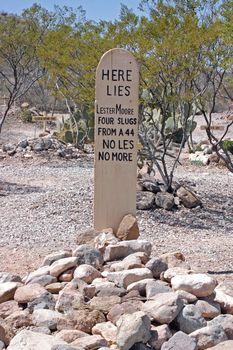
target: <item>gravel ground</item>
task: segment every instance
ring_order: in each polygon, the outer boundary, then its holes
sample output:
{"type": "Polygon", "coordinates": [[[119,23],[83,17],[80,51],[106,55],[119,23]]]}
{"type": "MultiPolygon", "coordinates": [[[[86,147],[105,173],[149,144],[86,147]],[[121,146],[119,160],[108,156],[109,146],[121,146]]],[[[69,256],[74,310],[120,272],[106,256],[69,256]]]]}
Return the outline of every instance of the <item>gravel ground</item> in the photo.
{"type": "MultiPolygon", "coordinates": [[[[13,157],[0,161],[0,188],[6,195],[0,197],[0,271],[11,271],[23,275],[27,272],[37,268],[46,254],[64,248],[74,248],[77,232],[92,226],[93,216],[93,159],[67,161],[57,160],[49,161],[43,158],[22,161],[13,157]]],[[[233,274],[233,257],[232,253],[233,239],[233,175],[223,168],[209,166],[205,167],[192,166],[184,161],[182,166],[177,169],[177,180],[182,181],[190,186],[203,199],[203,208],[196,208],[192,210],[183,208],[170,212],[160,209],[149,211],[138,211],[137,216],[142,237],[150,240],[154,246],[153,254],[157,255],[162,253],[181,250],[192,267],[198,270],[213,273],[221,279],[232,278],[233,274]]]]}

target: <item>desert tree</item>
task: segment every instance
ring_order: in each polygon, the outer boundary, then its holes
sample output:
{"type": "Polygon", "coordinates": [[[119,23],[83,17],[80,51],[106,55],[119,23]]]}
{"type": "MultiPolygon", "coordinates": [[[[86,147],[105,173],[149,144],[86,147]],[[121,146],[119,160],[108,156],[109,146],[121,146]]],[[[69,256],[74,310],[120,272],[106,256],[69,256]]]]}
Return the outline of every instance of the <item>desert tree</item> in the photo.
{"type": "Polygon", "coordinates": [[[26,20],[21,17],[10,15],[5,16],[1,16],[0,21],[0,82],[6,98],[6,105],[0,117],[0,134],[5,120],[9,113],[15,101],[21,98],[33,85],[37,81],[43,76],[44,72],[40,65],[37,53],[37,48],[40,41],[40,37],[39,33],[31,29],[30,25],[27,20],[26,20]]]}
{"type": "Polygon", "coordinates": [[[201,73],[195,81],[194,88],[198,92],[197,107],[202,114],[205,120],[207,137],[215,152],[218,156],[226,165],[229,170],[233,173],[232,148],[232,141],[229,142],[227,138],[230,130],[233,128],[232,111],[233,93],[233,71],[232,67],[233,47],[232,25],[233,15],[233,1],[229,1],[217,2],[208,13],[203,23],[206,27],[205,32],[205,41],[200,52],[200,59],[203,63],[201,73]],[[225,118],[226,122],[222,134],[216,132],[213,126],[215,118],[214,114],[216,106],[221,103],[225,106],[225,118]]]}
{"type": "Polygon", "coordinates": [[[193,81],[198,75],[200,70],[198,56],[200,46],[202,38],[202,30],[199,26],[197,16],[194,12],[193,8],[184,10],[184,6],[174,6],[174,2],[164,1],[144,1],[141,5],[142,11],[147,11],[147,15],[139,17],[123,6],[120,21],[115,22],[115,31],[119,46],[125,47],[134,53],[140,65],[140,76],[141,80],[140,95],[140,108],[139,137],[142,148],[139,152],[139,160],[147,160],[152,168],[159,171],[167,191],[173,191],[173,175],[180,158],[182,150],[194,127],[193,117],[195,113],[195,107],[196,93],[193,89],[193,81]],[[174,142],[178,143],[175,153],[172,149],[174,142]]]}
{"type": "Polygon", "coordinates": [[[63,24],[49,31],[45,38],[44,43],[40,49],[40,55],[42,62],[53,82],[56,93],[65,101],[69,115],[69,119],[70,123],[69,128],[73,136],[73,143],[79,146],[78,142],[78,135],[85,130],[82,141],[84,141],[90,128],[93,128],[95,80],[95,71],[101,56],[106,50],[111,48],[113,44],[107,36],[106,22],[103,21],[96,23],[83,18],[76,21],[74,25],[63,24]]]}

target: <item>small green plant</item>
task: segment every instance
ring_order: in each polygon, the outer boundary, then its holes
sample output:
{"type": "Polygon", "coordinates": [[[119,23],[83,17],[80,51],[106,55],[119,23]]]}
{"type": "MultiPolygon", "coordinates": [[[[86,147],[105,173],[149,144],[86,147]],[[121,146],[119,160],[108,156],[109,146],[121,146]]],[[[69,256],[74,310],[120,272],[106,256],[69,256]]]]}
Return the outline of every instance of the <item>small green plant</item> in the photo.
{"type": "Polygon", "coordinates": [[[32,114],[30,110],[28,109],[24,109],[26,108],[22,109],[21,114],[21,118],[23,122],[27,123],[31,123],[32,121],[32,114]]]}
{"type": "Polygon", "coordinates": [[[231,152],[229,153],[233,154],[233,140],[223,140],[222,143],[222,148],[226,151],[231,152]]]}

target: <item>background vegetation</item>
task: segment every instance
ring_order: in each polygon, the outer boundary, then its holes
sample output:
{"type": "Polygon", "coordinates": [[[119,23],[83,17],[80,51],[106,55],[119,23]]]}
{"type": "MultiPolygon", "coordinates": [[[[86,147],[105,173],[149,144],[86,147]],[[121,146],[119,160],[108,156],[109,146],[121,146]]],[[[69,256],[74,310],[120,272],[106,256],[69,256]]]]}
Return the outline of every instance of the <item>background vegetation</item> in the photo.
{"type": "Polygon", "coordinates": [[[140,5],[141,17],[123,5],[119,19],[113,22],[103,21],[96,23],[85,18],[85,11],[81,8],[55,7],[53,13],[35,4],[18,16],[2,13],[0,17],[0,94],[6,96],[7,105],[0,117],[0,132],[14,102],[26,101],[46,111],[57,109],[67,109],[70,114],[71,124],[80,129],[80,125],[93,126],[95,71],[100,58],[105,51],[114,47],[126,48],[135,55],[140,65],[140,140],[143,146],[140,156],[149,160],[158,168],[168,188],[171,188],[173,172],[185,143],[189,141],[191,149],[193,146],[190,137],[195,126],[193,119],[196,113],[202,113],[206,121],[208,138],[220,157],[226,161],[229,169],[233,172],[233,168],[227,148],[222,146],[232,122],[229,123],[221,139],[216,139],[211,129],[214,111],[229,108],[233,103],[232,71],[233,49],[233,0],[190,0],[143,0],[140,5]],[[175,157],[170,154],[170,147],[173,142],[178,142],[178,151],[175,157]],[[166,159],[170,155],[174,160],[171,170],[167,170],[166,159]]]}

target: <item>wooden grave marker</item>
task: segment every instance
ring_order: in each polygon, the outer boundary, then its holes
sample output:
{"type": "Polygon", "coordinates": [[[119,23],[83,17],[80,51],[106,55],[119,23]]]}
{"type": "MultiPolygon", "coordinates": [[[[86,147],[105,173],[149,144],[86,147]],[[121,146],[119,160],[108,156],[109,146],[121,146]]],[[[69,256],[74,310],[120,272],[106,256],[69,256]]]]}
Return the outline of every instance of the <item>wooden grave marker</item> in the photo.
{"type": "Polygon", "coordinates": [[[138,134],[138,99],[139,77],[138,65],[132,54],[123,49],[116,48],[106,52],[102,57],[97,68],[96,77],[95,127],[95,183],[94,206],[94,227],[98,230],[105,228],[111,227],[116,231],[122,218],[127,214],[136,215],[137,142],[138,134]]]}

